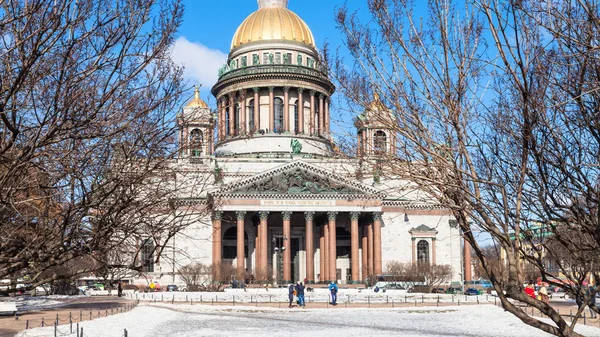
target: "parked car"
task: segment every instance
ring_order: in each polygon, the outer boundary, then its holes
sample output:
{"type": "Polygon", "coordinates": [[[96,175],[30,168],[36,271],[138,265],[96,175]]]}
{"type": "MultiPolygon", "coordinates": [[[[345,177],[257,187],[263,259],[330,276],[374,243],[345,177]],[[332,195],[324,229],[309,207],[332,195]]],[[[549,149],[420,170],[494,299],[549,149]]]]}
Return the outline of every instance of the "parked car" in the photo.
{"type": "Polygon", "coordinates": [[[475,296],[479,294],[479,291],[477,289],[473,288],[469,288],[465,290],[465,295],[467,295],[471,296],[475,295],[475,296]]]}
{"type": "Polygon", "coordinates": [[[174,292],[179,291],[177,285],[167,285],[166,291],[169,292],[174,292]]]}
{"type": "Polygon", "coordinates": [[[459,288],[455,288],[449,287],[451,288],[446,289],[445,293],[448,294],[459,294],[461,293],[461,289],[459,288]]]}
{"type": "Polygon", "coordinates": [[[429,287],[422,285],[416,285],[408,289],[408,293],[429,293],[430,291],[429,287]]]}
{"type": "Polygon", "coordinates": [[[440,288],[434,288],[432,291],[432,293],[437,293],[442,294],[446,293],[446,289],[442,287],[438,287],[440,288]]]}
{"type": "Polygon", "coordinates": [[[399,284],[398,284],[391,283],[387,284],[381,288],[383,292],[389,291],[398,292],[406,292],[407,290],[406,288],[399,284]]]}

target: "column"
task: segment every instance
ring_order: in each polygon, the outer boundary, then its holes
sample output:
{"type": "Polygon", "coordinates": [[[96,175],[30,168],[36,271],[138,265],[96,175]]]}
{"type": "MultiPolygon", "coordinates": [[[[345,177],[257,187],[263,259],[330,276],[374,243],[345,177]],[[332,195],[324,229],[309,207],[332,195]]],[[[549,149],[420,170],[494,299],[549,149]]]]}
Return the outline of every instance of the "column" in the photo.
{"type": "Polygon", "coordinates": [[[302,88],[298,88],[298,99],[297,103],[298,115],[298,133],[303,135],[304,131],[304,110],[303,97],[303,93],[304,89],[302,88]]]}
{"type": "Polygon", "coordinates": [[[221,226],[222,212],[218,211],[213,214],[213,250],[212,252],[213,256],[212,260],[213,266],[213,282],[220,280],[221,262],[222,261],[221,256],[222,248],[221,226]]]}
{"type": "Polygon", "coordinates": [[[470,243],[466,240],[464,240],[464,260],[463,258],[464,264],[464,282],[468,282],[472,281],[472,273],[471,252],[471,247],[470,243]]]}
{"type": "Polygon", "coordinates": [[[325,272],[325,239],[324,232],[325,226],[321,226],[320,230],[319,245],[319,253],[320,251],[319,258],[320,256],[319,272],[320,276],[319,277],[319,282],[323,282],[327,279],[324,278],[325,272]]]}
{"type": "Polygon", "coordinates": [[[260,88],[255,87],[254,89],[253,87],[254,93],[254,131],[256,132],[259,130],[260,126],[259,120],[260,112],[260,98],[259,96],[260,88]]]}
{"type": "Polygon", "coordinates": [[[235,94],[233,93],[229,95],[230,99],[229,116],[229,131],[228,135],[231,137],[235,135],[235,123],[234,125],[235,119],[235,94]]]}
{"type": "Polygon", "coordinates": [[[368,130],[364,129],[362,131],[363,144],[362,142],[362,154],[363,156],[367,154],[368,153],[367,150],[368,145],[367,144],[367,131],[368,130]]]}
{"type": "Polygon", "coordinates": [[[331,120],[329,107],[330,105],[330,99],[331,98],[327,97],[325,103],[325,120],[324,124],[325,128],[325,137],[329,139],[331,139],[330,134],[330,126],[331,120]]]}
{"type": "Polygon", "coordinates": [[[285,88],[284,86],[284,118],[283,122],[284,132],[289,132],[290,130],[290,124],[289,122],[290,118],[289,113],[290,115],[289,106],[289,91],[290,87],[286,86],[285,88]]]}
{"type": "Polygon", "coordinates": [[[260,258],[261,246],[260,237],[261,227],[260,222],[259,222],[256,227],[256,231],[255,250],[255,262],[254,266],[255,270],[255,277],[259,277],[258,276],[259,273],[262,269],[260,265],[260,258]]]}
{"type": "Polygon", "coordinates": [[[274,87],[270,85],[269,90],[269,128],[270,132],[274,132],[274,87]]]}
{"type": "Polygon", "coordinates": [[[226,100],[223,98],[221,101],[221,109],[219,123],[219,130],[220,128],[219,135],[221,141],[222,141],[226,139],[226,122],[227,124],[226,117],[226,100]]]}
{"type": "Polygon", "coordinates": [[[306,278],[309,283],[314,283],[315,279],[314,270],[314,244],[313,231],[314,225],[313,223],[315,212],[305,212],[306,239],[306,278]]]}
{"type": "Polygon", "coordinates": [[[363,282],[365,281],[368,276],[368,227],[364,225],[363,226],[363,230],[361,246],[362,246],[362,278],[363,282]]]}
{"type": "Polygon", "coordinates": [[[374,220],[373,230],[374,252],[374,272],[377,276],[382,274],[382,253],[381,230],[381,226],[382,212],[376,212],[373,214],[374,220]]]}
{"type": "Polygon", "coordinates": [[[415,264],[417,263],[416,256],[416,238],[412,237],[414,238],[411,238],[412,244],[412,263],[415,264]]]}
{"type": "Polygon", "coordinates": [[[319,94],[319,112],[318,131],[318,135],[322,137],[324,130],[324,119],[325,121],[324,114],[324,96],[323,94],[319,94]]]}
{"type": "Polygon", "coordinates": [[[360,214],[359,212],[350,212],[351,226],[351,281],[354,285],[360,283],[359,272],[359,236],[358,221],[360,214]]]}
{"type": "Polygon", "coordinates": [[[336,222],[337,212],[330,211],[328,214],[329,226],[328,224],[329,230],[329,234],[330,238],[329,243],[329,258],[330,262],[329,267],[329,279],[332,280],[337,281],[337,266],[336,259],[337,261],[336,238],[336,222]]]}
{"type": "Polygon", "coordinates": [[[329,258],[330,254],[329,247],[330,240],[329,233],[329,227],[328,223],[324,223],[324,233],[323,231],[324,239],[324,260],[323,273],[323,277],[322,281],[327,282],[329,281],[329,265],[330,263],[329,258]]]}
{"type": "Polygon", "coordinates": [[[237,274],[238,280],[243,280],[245,277],[245,252],[244,248],[245,244],[245,239],[244,241],[245,233],[244,224],[246,212],[244,211],[236,211],[237,221],[237,274]]]}
{"type": "Polygon", "coordinates": [[[291,271],[291,247],[290,243],[291,229],[291,222],[292,212],[282,212],[283,222],[283,243],[284,247],[283,256],[283,283],[288,284],[292,282],[291,271]]]}
{"type": "Polygon", "coordinates": [[[436,265],[436,238],[432,238],[432,265],[436,265]]]}
{"type": "MultiPolygon", "coordinates": [[[[217,112],[218,130],[218,138],[217,138],[220,142],[221,132],[221,100],[219,99],[217,99],[217,112]]],[[[183,140],[182,138],[182,143],[180,144],[183,144],[183,140]]]]}
{"type": "Polygon", "coordinates": [[[261,211],[259,214],[260,218],[260,267],[261,267],[260,272],[262,279],[266,279],[267,275],[266,276],[267,271],[268,261],[268,241],[267,234],[268,232],[267,227],[267,223],[269,212],[265,211],[261,211]]]}
{"type": "Polygon", "coordinates": [[[239,93],[240,99],[240,104],[241,110],[240,115],[240,119],[239,124],[240,122],[240,127],[239,132],[240,130],[240,135],[245,135],[246,133],[246,90],[242,89],[239,93]]]}
{"type": "Polygon", "coordinates": [[[373,243],[373,224],[371,221],[368,225],[368,238],[367,236],[368,244],[368,276],[370,277],[375,274],[374,273],[374,260],[373,256],[374,250],[373,243]]]}
{"type": "Polygon", "coordinates": [[[315,131],[314,127],[315,103],[315,91],[311,89],[310,94],[310,107],[309,126],[309,135],[314,135],[314,131],[315,131]]]}

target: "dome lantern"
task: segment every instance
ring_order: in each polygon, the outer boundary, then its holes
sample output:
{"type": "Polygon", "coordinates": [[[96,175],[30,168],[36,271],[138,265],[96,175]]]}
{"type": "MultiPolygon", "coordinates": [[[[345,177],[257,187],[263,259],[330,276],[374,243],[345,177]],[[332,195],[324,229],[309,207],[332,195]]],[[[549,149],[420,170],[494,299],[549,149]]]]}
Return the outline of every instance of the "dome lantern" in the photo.
{"type": "Polygon", "coordinates": [[[259,9],[270,7],[278,7],[287,8],[288,4],[288,0],[258,0],[258,5],[259,9]]]}

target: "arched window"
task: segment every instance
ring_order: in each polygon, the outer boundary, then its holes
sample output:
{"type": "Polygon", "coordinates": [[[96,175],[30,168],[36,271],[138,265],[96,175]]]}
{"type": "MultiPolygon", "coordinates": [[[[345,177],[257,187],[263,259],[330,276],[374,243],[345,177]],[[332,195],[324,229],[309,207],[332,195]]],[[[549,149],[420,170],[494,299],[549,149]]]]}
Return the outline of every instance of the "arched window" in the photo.
{"type": "Polygon", "coordinates": [[[234,123],[234,135],[239,135],[240,129],[240,119],[241,109],[240,104],[236,104],[235,108],[234,123]]]}
{"type": "Polygon", "coordinates": [[[154,245],[154,241],[150,238],[148,238],[143,241],[141,252],[142,272],[154,272],[154,252],[155,248],[154,245]]]}
{"type": "Polygon", "coordinates": [[[251,99],[248,104],[247,110],[248,112],[248,127],[249,133],[254,133],[255,130],[254,125],[254,99],[251,99]]]}
{"type": "Polygon", "coordinates": [[[420,264],[424,263],[429,264],[429,244],[426,240],[422,240],[418,242],[417,247],[417,260],[419,264],[420,264]]]}
{"type": "Polygon", "coordinates": [[[274,124],[274,132],[278,133],[282,133],[284,130],[283,126],[284,122],[283,123],[284,117],[284,104],[283,99],[282,99],[278,97],[274,99],[274,119],[275,117],[274,124]]]}
{"type": "Polygon", "coordinates": [[[374,137],[374,148],[375,152],[382,153],[386,152],[387,148],[387,138],[386,133],[380,130],[375,132],[374,137]]]}
{"type": "Polygon", "coordinates": [[[202,155],[203,135],[200,129],[194,129],[190,132],[190,136],[189,143],[191,156],[195,157],[199,157],[202,155]]]}

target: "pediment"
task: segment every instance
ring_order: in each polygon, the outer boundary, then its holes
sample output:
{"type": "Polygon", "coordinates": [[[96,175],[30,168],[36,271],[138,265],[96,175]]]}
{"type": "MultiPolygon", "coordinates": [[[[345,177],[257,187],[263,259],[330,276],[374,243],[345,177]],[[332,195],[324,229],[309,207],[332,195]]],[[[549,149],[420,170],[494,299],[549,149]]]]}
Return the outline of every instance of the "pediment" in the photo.
{"type": "Polygon", "coordinates": [[[346,180],[333,173],[302,161],[297,161],[272,170],[264,172],[254,176],[226,186],[218,194],[222,196],[231,195],[250,195],[273,196],[299,196],[303,197],[318,196],[359,197],[380,197],[378,190],[362,184],[346,180]]]}
{"type": "Polygon", "coordinates": [[[429,226],[424,225],[420,225],[419,227],[413,228],[408,232],[411,233],[429,233],[433,232],[437,233],[436,229],[428,227],[429,226]]]}

